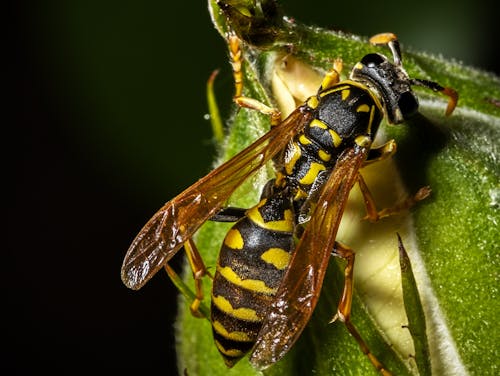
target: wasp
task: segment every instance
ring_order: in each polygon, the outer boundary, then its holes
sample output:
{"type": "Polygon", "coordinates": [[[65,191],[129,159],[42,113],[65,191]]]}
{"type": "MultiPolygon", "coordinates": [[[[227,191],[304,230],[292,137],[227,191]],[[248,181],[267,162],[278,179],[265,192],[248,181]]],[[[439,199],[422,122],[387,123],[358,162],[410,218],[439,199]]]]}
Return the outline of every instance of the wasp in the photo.
{"type": "Polygon", "coordinates": [[[343,321],[372,363],[383,374],[390,374],[370,351],[351,321],[350,315],[353,293],[354,250],[336,240],[337,231],[351,190],[357,182],[364,198],[368,219],[374,221],[410,206],[429,195],[426,187],[400,205],[379,212],[360,172],[363,166],[391,156],[395,151],[395,142],[391,141],[378,147],[371,146],[383,117],[391,124],[400,124],[418,111],[418,102],[411,86],[422,86],[449,97],[446,115],[451,115],[459,96],[454,90],[431,81],[410,78],[403,67],[399,43],[395,34],[383,33],[369,39],[374,44],[388,45],[393,60],[379,53],[366,54],[353,68],[348,79],[340,81],[341,60],[335,60],[334,66],[325,76],[316,94],[310,97],[282,121],[279,111],[242,95],[242,53],[239,39],[232,33],[228,38],[236,89],[235,100],[239,106],[258,110],[271,116],[271,130],[259,139],[165,204],[146,224],[133,241],[125,257],[122,268],[122,280],[130,288],[139,289],[162,268],[173,274],[167,263],[181,248],[185,248],[195,276],[196,297],[190,309],[196,314],[201,298],[200,277],[208,273],[191,238],[206,220],[235,222],[223,240],[213,279],[210,316],[215,343],[227,366],[231,367],[249,351],[251,364],[262,369],[280,360],[297,340],[308,322],[316,305],[331,254],[346,259],[343,292],[334,318],[343,321]],[[264,186],[259,203],[248,209],[224,207],[225,203],[239,185],[271,160],[274,164],[277,175],[264,186]]]}

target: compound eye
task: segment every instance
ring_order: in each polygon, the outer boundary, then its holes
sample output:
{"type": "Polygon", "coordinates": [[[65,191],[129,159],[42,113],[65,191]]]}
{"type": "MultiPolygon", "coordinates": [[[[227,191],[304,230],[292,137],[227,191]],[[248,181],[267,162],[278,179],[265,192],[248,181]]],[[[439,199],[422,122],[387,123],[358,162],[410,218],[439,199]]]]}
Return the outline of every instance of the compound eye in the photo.
{"type": "Polygon", "coordinates": [[[385,61],[387,60],[381,55],[375,53],[371,53],[364,56],[361,61],[362,64],[368,67],[373,67],[379,65],[385,61]]]}
{"type": "Polygon", "coordinates": [[[398,101],[398,106],[400,109],[402,114],[405,119],[416,113],[418,109],[418,104],[417,100],[413,94],[413,93],[409,91],[401,94],[398,101]]]}

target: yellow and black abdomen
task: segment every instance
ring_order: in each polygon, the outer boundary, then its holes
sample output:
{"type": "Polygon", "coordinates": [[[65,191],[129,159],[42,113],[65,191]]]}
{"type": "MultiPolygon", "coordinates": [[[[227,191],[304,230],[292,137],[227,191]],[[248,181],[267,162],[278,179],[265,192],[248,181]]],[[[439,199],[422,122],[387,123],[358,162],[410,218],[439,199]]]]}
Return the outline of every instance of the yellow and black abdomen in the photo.
{"type": "Polygon", "coordinates": [[[258,205],[248,210],[245,217],[239,220],[227,234],[220,252],[216,271],[213,282],[211,310],[211,318],[215,342],[227,365],[232,366],[251,349],[257,337],[262,321],[282,279],[293,249],[293,233],[295,221],[290,199],[279,193],[260,201],[258,205]]]}

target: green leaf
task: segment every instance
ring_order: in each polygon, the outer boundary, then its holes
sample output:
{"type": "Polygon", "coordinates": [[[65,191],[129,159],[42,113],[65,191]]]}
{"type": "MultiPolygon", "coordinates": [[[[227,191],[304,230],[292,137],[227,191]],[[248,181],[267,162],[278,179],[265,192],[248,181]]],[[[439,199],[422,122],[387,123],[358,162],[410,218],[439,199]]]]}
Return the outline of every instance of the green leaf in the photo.
{"type": "MultiPolygon", "coordinates": [[[[352,193],[339,232],[339,240],[356,250],[355,281],[356,295],[351,319],[375,355],[395,374],[428,374],[428,367],[420,358],[430,352],[432,375],[496,375],[500,366],[496,349],[500,338],[496,323],[499,312],[496,300],[498,269],[500,171],[498,166],[500,131],[500,79],[496,76],[430,55],[406,50],[402,41],[403,63],[410,76],[434,81],[457,90],[461,97],[453,115],[445,118],[446,98],[432,92],[416,89],[420,100],[420,114],[402,126],[382,125],[380,140],[394,138],[399,146],[394,159],[368,166],[361,171],[380,208],[388,207],[424,185],[430,185],[433,191],[431,197],[420,203],[408,213],[382,220],[374,224],[361,220],[364,214],[362,201],[356,187],[352,193]],[[415,284],[406,283],[403,296],[396,232],[400,234],[411,261],[415,284]],[[425,316],[423,322],[419,303],[408,304],[411,299],[419,296],[425,316]]],[[[227,14],[234,30],[246,41],[245,95],[274,106],[285,101],[283,92],[272,83],[283,57],[308,63],[298,71],[285,72],[280,81],[294,87],[299,86],[294,80],[315,87],[314,72],[329,70],[335,58],[342,58],[344,66],[343,79],[362,56],[375,50],[388,55],[387,49],[372,46],[363,38],[283,21],[278,11],[271,16],[258,10],[269,5],[269,1],[239,1],[231,13],[221,13],[214,1],[209,1],[216,29],[223,34],[228,30],[227,14]]],[[[329,323],[335,311],[343,281],[343,265],[332,260],[316,311],[300,339],[284,359],[264,373],[271,375],[318,374],[365,375],[378,374],[341,322],[329,323]]],[[[190,302],[181,297],[178,330],[178,352],[181,373],[185,368],[189,375],[259,375],[244,358],[232,369],[227,369],[213,343],[209,321],[192,318],[188,308],[190,302]]],[[[237,110],[232,118],[219,162],[226,160],[269,130],[269,119],[255,111],[237,110]]],[[[196,240],[207,266],[213,271],[221,241],[230,225],[209,222],[198,232],[196,240]]],[[[231,205],[248,207],[257,203],[260,188],[273,174],[269,168],[247,182],[232,196],[231,205]]],[[[207,278],[204,286],[207,303],[210,296],[210,282],[207,278]]],[[[191,283],[191,272],[186,270],[187,283],[191,283]]]]}

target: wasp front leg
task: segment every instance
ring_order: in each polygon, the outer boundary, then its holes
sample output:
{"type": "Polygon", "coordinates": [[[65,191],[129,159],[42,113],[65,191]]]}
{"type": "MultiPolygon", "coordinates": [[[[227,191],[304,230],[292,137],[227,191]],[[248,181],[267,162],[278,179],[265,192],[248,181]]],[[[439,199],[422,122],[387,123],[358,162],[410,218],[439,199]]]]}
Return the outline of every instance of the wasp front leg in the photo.
{"type": "Polygon", "coordinates": [[[280,111],[265,104],[255,99],[243,96],[243,73],[242,69],[243,61],[243,52],[241,48],[241,40],[232,32],[228,34],[228,44],[235,85],[235,93],[233,99],[238,106],[250,109],[253,109],[271,117],[271,127],[278,125],[281,121],[281,113],[280,111]]]}
{"type": "Polygon", "coordinates": [[[339,59],[335,59],[333,64],[333,68],[326,73],[324,77],[320,87],[318,91],[321,91],[329,88],[333,86],[338,83],[339,83],[340,79],[340,73],[342,72],[343,68],[343,64],[342,59],[338,58],[339,59]]]}
{"type": "Polygon", "coordinates": [[[397,143],[393,140],[391,140],[386,143],[378,147],[374,147],[370,149],[367,160],[364,162],[363,167],[381,161],[385,160],[391,157],[395,154],[397,149],[397,143]]]}

